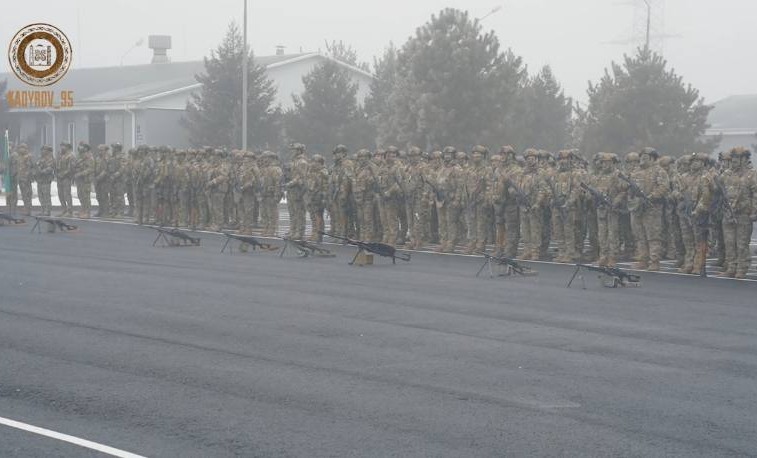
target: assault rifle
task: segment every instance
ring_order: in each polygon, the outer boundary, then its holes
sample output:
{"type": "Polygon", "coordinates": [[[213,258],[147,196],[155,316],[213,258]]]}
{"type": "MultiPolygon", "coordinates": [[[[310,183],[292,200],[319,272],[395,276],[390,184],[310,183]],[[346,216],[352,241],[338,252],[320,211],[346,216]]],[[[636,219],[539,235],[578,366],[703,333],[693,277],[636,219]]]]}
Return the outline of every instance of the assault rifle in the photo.
{"type": "MultiPolygon", "coordinates": [[[[252,246],[252,250],[261,249],[261,250],[274,251],[279,248],[269,244],[258,241],[255,237],[247,235],[233,234],[229,232],[222,232],[227,238],[220,252],[223,253],[229,244],[231,240],[236,240],[240,242],[239,251],[246,252],[248,246],[252,246]]],[[[229,253],[232,254],[233,249],[229,246],[229,253]]]]}
{"type": "MultiPolygon", "coordinates": [[[[639,275],[626,272],[616,267],[596,266],[587,264],[577,263],[576,268],[567,286],[569,288],[581,269],[587,270],[600,273],[599,277],[602,281],[603,286],[610,288],[616,288],[619,286],[625,287],[630,286],[640,286],[641,278],[639,275]]],[[[583,282],[583,276],[581,276],[582,284],[583,282]]]]}
{"type": "Polygon", "coordinates": [[[41,232],[40,222],[45,222],[49,224],[49,228],[48,232],[55,232],[56,228],[62,232],[73,231],[79,228],[75,225],[69,224],[61,219],[49,217],[39,216],[34,216],[36,222],[32,228],[30,232],[34,232],[36,228],[38,233],[42,233],[41,232]]]}
{"type": "Polygon", "coordinates": [[[618,177],[627,183],[633,195],[640,197],[645,205],[650,206],[652,205],[652,203],[648,196],[642,191],[638,184],[633,181],[630,177],[626,175],[619,171],[618,177]]]}
{"type": "Polygon", "coordinates": [[[424,175],[421,174],[421,178],[423,182],[429,186],[434,194],[437,207],[441,207],[444,203],[446,198],[444,190],[439,188],[430,181],[427,180],[424,175]]]}
{"type": "Polygon", "coordinates": [[[155,246],[158,241],[162,239],[163,243],[162,246],[176,247],[181,246],[200,246],[200,238],[190,236],[190,235],[176,228],[170,229],[154,226],[152,228],[158,231],[158,235],[151,246],[155,246]]]}
{"type": "Polygon", "coordinates": [[[313,256],[328,257],[333,257],[337,256],[329,250],[308,241],[302,240],[298,240],[288,237],[281,237],[285,242],[285,248],[279,253],[279,257],[283,257],[289,247],[293,247],[296,251],[299,257],[309,257],[313,256]]]}
{"type": "MultiPolygon", "coordinates": [[[[397,253],[396,249],[390,245],[378,242],[366,242],[358,240],[354,240],[347,237],[343,237],[335,235],[330,235],[330,237],[341,240],[346,244],[352,245],[357,247],[358,251],[349,264],[352,265],[361,253],[368,252],[385,257],[391,257],[393,264],[396,264],[396,259],[409,262],[412,256],[408,253],[397,253]]],[[[325,233],[321,232],[321,234],[326,235],[325,233]]]]}
{"type": "Polygon", "coordinates": [[[516,260],[503,255],[497,256],[488,254],[485,252],[478,252],[478,254],[482,255],[485,259],[484,263],[475,275],[478,277],[485,267],[489,267],[490,278],[494,277],[492,266],[494,264],[501,266],[505,266],[506,271],[503,275],[513,275],[517,274],[523,276],[534,276],[538,274],[538,272],[525,265],[521,264],[516,260]]]}
{"type": "Polygon", "coordinates": [[[518,186],[513,179],[508,179],[507,187],[514,189],[515,194],[516,198],[516,203],[520,206],[524,207],[526,212],[531,212],[532,206],[530,199],[523,189],[518,186]]]}
{"type": "Polygon", "coordinates": [[[581,188],[588,192],[593,198],[595,205],[595,207],[606,206],[612,210],[612,203],[608,196],[595,188],[583,182],[580,183],[581,188]]]}

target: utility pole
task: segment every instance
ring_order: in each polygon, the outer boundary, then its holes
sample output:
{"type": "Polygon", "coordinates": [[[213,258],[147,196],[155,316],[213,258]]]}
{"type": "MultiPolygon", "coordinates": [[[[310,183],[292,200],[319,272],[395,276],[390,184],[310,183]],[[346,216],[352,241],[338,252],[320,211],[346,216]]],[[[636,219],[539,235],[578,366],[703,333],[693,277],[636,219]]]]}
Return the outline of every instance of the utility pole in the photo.
{"type": "Polygon", "coordinates": [[[242,150],[247,151],[247,106],[248,84],[248,55],[247,32],[247,0],[243,0],[244,6],[243,35],[243,52],[242,65],[243,69],[242,80],[242,150]]]}
{"type": "Polygon", "coordinates": [[[645,49],[648,50],[650,45],[650,36],[651,14],[651,6],[649,2],[649,0],[644,0],[644,4],[645,3],[647,8],[646,27],[645,45],[645,49]]]}

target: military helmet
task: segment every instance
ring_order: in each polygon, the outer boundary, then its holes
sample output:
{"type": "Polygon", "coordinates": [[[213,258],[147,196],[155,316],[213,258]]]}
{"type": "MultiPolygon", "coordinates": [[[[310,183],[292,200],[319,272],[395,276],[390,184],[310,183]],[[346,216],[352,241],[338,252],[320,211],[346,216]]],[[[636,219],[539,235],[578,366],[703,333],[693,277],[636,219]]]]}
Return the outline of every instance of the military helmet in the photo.
{"type": "Polygon", "coordinates": [[[523,152],[523,156],[524,158],[531,157],[537,157],[539,156],[539,152],[536,149],[532,148],[528,148],[523,152]]]}
{"type": "Polygon", "coordinates": [[[468,155],[466,152],[462,151],[459,151],[455,153],[455,158],[458,160],[468,160],[468,155]]]}
{"type": "Polygon", "coordinates": [[[553,159],[553,157],[551,153],[549,151],[545,150],[538,150],[538,157],[541,159],[546,160],[553,159]]]}
{"type": "Polygon", "coordinates": [[[474,153],[479,153],[483,155],[487,155],[489,151],[487,150],[489,149],[482,145],[477,145],[475,146],[474,146],[471,152],[474,153]]]}
{"type": "Polygon", "coordinates": [[[98,147],[98,150],[102,152],[107,151],[109,150],[109,146],[104,144],[100,144],[98,147]]]}
{"type": "Polygon", "coordinates": [[[557,157],[558,160],[565,160],[570,159],[574,156],[571,150],[562,150],[558,152],[557,157]]]}
{"type": "Polygon", "coordinates": [[[638,162],[640,158],[639,153],[635,152],[630,152],[625,155],[625,161],[628,162],[638,162]]]}
{"type": "Polygon", "coordinates": [[[422,155],[421,154],[421,149],[415,145],[408,150],[408,156],[413,157],[422,155]]]}
{"type": "Polygon", "coordinates": [[[640,156],[644,154],[648,154],[652,158],[656,159],[660,156],[659,155],[656,149],[651,147],[644,147],[641,151],[639,155],[640,156]]]}
{"type": "Polygon", "coordinates": [[[390,146],[386,149],[386,153],[394,153],[395,155],[399,155],[399,149],[395,146],[390,146]]]}
{"type": "Polygon", "coordinates": [[[443,150],[442,152],[445,154],[451,153],[453,154],[457,153],[457,151],[455,147],[451,146],[446,146],[443,150]]]}
{"type": "Polygon", "coordinates": [[[305,145],[301,143],[296,142],[290,144],[289,147],[290,150],[295,151],[304,152],[305,150],[305,145]]]}
{"type": "Polygon", "coordinates": [[[78,151],[81,152],[86,152],[91,150],[91,149],[90,145],[82,141],[80,141],[78,145],[78,151]]]}
{"type": "Polygon", "coordinates": [[[668,155],[663,155],[665,156],[660,157],[659,161],[658,161],[661,166],[665,167],[673,164],[674,162],[674,158],[668,155]]]}
{"type": "Polygon", "coordinates": [[[515,155],[515,149],[510,145],[505,145],[500,148],[499,153],[500,154],[504,156],[511,155],[515,155]]]}
{"type": "Polygon", "coordinates": [[[44,152],[52,152],[53,150],[54,149],[50,146],[48,145],[44,145],[41,147],[41,151],[44,152]]]}
{"type": "Polygon", "coordinates": [[[369,150],[364,148],[359,150],[358,150],[356,154],[358,159],[365,158],[370,158],[371,154],[369,150]]]}
{"type": "Polygon", "coordinates": [[[493,162],[502,162],[503,158],[503,156],[499,154],[495,154],[490,157],[490,161],[493,162]]]}
{"type": "Polygon", "coordinates": [[[699,153],[693,153],[691,157],[691,161],[697,161],[695,160],[701,161],[706,164],[707,163],[709,159],[709,155],[705,153],[701,152],[697,152],[699,153]]]}
{"type": "Polygon", "coordinates": [[[59,146],[63,149],[70,150],[72,149],[72,147],[71,143],[63,142],[61,142],[59,146]]]}
{"type": "Polygon", "coordinates": [[[433,151],[430,155],[430,159],[434,160],[435,159],[441,159],[442,157],[442,152],[437,150],[438,151],[433,151]]]}
{"type": "Polygon", "coordinates": [[[320,164],[324,164],[325,161],[323,156],[319,154],[314,154],[311,158],[312,161],[320,164]]]}
{"type": "Polygon", "coordinates": [[[336,146],[333,151],[333,154],[338,154],[342,153],[345,154],[348,152],[348,148],[344,145],[340,144],[336,146]]]}
{"type": "Polygon", "coordinates": [[[676,161],[677,164],[686,164],[690,163],[693,155],[685,154],[678,158],[676,161]]]}
{"type": "Polygon", "coordinates": [[[751,152],[746,148],[742,146],[738,146],[731,149],[730,153],[732,158],[736,158],[745,157],[749,158],[751,156],[751,152]]]}
{"type": "Polygon", "coordinates": [[[122,151],[123,147],[119,142],[116,142],[111,144],[111,148],[113,152],[118,152],[122,151]]]}
{"type": "Polygon", "coordinates": [[[613,153],[604,153],[608,158],[608,160],[610,160],[613,162],[617,163],[619,162],[619,158],[617,154],[613,153]]]}

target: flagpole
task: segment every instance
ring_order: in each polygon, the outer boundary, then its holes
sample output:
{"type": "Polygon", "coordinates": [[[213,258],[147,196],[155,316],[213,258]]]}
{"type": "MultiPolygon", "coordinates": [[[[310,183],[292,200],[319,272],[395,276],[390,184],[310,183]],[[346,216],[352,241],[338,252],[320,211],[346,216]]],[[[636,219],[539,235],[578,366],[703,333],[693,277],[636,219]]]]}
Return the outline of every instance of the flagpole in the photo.
{"type": "Polygon", "coordinates": [[[243,35],[244,47],[243,45],[242,73],[242,150],[247,151],[247,106],[248,84],[248,58],[247,35],[247,0],[243,0],[244,6],[243,35]]]}

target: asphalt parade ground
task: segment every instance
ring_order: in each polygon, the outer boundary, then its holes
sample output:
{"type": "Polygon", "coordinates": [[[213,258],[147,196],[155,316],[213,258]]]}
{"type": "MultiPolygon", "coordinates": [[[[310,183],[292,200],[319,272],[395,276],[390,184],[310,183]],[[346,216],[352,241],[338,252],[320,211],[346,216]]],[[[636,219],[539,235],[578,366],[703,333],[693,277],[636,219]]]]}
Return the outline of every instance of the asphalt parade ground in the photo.
{"type": "Polygon", "coordinates": [[[30,233],[31,224],[0,228],[0,456],[556,456],[740,456],[757,454],[757,282],[643,272],[640,288],[604,288],[591,273],[567,289],[573,266],[525,262],[539,273],[529,277],[476,277],[482,258],[414,252],[409,263],[376,258],[374,266],[348,266],[355,248],[327,243],[335,258],[278,257],[278,251],[220,253],[224,236],[199,232],[200,247],[153,248],[154,228],[103,222],[66,220],[79,226],[78,232],[30,233]]]}

